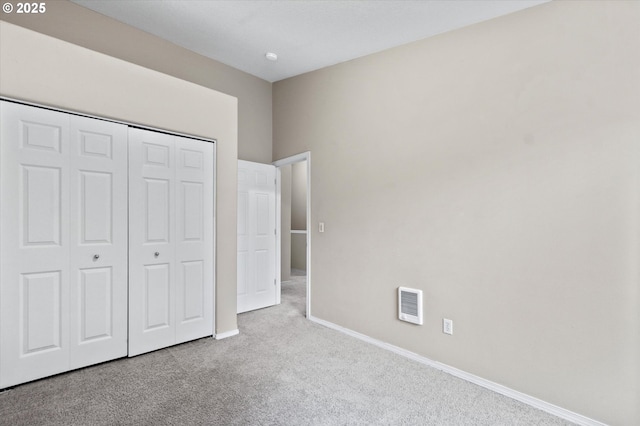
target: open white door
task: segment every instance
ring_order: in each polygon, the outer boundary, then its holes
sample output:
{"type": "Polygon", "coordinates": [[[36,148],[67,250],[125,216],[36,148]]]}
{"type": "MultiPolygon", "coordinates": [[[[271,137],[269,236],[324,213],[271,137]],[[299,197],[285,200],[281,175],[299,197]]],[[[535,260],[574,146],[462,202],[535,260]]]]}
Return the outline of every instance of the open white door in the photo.
{"type": "Polygon", "coordinates": [[[239,313],[271,306],[277,303],[278,288],[276,278],[276,170],[275,166],[238,160],[238,225],[237,232],[238,243],[237,266],[237,312],[239,313]]]}

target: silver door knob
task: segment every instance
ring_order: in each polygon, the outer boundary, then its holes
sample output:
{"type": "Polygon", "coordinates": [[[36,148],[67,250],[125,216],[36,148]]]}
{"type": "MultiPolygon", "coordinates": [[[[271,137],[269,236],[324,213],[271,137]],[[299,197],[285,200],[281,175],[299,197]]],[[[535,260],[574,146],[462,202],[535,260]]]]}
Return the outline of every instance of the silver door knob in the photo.
{"type": "Polygon", "coordinates": [[[159,252],[155,252],[154,255],[156,257],[157,257],[161,254],[159,252]]]}
{"type": "Polygon", "coordinates": [[[93,257],[94,260],[98,260],[100,257],[100,255],[99,254],[95,254],[93,257]]]}

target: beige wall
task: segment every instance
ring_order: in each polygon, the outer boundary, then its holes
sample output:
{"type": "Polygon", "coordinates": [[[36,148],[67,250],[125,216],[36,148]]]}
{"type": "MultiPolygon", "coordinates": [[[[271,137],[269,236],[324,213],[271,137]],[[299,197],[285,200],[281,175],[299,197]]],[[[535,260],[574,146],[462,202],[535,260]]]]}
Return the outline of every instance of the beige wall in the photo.
{"type": "Polygon", "coordinates": [[[306,271],[307,267],[306,249],[307,245],[307,234],[292,233],[291,236],[291,268],[302,271],[306,271]]]}
{"type": "Polygon", "coordinates": [[[302,161],[291,165],[292,169],[291,182],[291,229],[298,230],[307,230],[307,161],[302,161]]]}
{"type": "Polygon", "coordinates": [[[283,81],[274,84],[274,159],[310,150],[313,154],[312,183],[312,315],[458,368],[592,418],[616,425],[640,424],[640,249],[640,54],[640,2],[553,2],[446,34],[283,81]],[[396,320],[396,289],[400,285],[424,289],[425,325],[417,326],[396,320]],[[440,332],[442,317],[454,319],[454,336],[440,332]],[[326,222],[326,233],[316,233],[317,222],[326,222]]]}
{"type": "MultiPolygon", "coordinates": [[[[307,230],[307,161],[302,161],[291,165],[292,170],[291,175],[291,229],[298,230],[307,230]]],[[[306,254],[306,234],[291,234],[291,267],[300,270],[306,270],[306,265],[307,261],[306,254]]]]}
{"type": "Polygon", "coordinates": [[[290,230],[306,230],[307,204],[307,162],[305,161],[281,167],[281,230],[282,234],[281,243],[281,281],[289,280],[291,269],[306,270],[306,234],[291,234],[290,230]]]}
{"type": "Polygon", "coordinates": [[[199,136],[216,139],[216,194],[217,198],[216,219],[216,333],[236,330],[236,226],[237,162],[237,100],[233,97],[53,38],[4,22],[0,22],[0,95],[56,107],[199,136]]]}
{"type": "Polygon", "coordinates": [[[281,281],[286,281],[290,280],[291,268],[291,236],[290,232],[291,228],[291,179],[292,165],[286,165],[279,168],[281,180],[281,281]]]}
{"type": "MultiPolygon", "coordinates": [[[[234,96],[238,99],[238,159],[270,164],[272,160],[272,84],[266,81],[187,50],[147,33],[65,0],[47,1],[47,10],[45,14],[2,14],[1,19],[65,41],[170,75],[234,96]]],[[[212,112],[208,114],[213,120],[212,112]]]]}

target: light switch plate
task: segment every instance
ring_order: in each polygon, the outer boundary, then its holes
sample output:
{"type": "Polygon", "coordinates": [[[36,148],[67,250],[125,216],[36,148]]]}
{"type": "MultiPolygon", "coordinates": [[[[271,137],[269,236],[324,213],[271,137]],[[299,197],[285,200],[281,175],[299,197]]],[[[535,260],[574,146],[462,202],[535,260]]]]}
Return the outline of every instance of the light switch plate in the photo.
{"type": "Polygon", "coordinates": [[[319,222],[319,232],[322,233],[323,233],[325,229],[324,222],[319,222]]]}
{"type": "Polygon", "coordinates": [[[453,321],[449,319],[443,318],[443,333],[451,335],[453,335],[453,321]]]}

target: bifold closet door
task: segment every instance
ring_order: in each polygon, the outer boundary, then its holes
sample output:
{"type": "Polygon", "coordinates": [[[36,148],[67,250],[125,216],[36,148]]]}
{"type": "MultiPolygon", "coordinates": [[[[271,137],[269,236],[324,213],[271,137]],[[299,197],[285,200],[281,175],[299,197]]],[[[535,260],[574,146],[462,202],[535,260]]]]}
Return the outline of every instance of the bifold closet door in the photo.
{"type": "Polygon", "coordinates": [[[128,243],[127,148],[127,126],[105,121],[72,115],[70,131],[71,142],[70,157],[71,176],[70,181],[70,264],[72,273],[70,277],[70,368],[74,369],[121,357],[127,356],[128,243]]]}
{"type": "Polygon", "coordinates": [[[213,144],[140,129],[129,129],[129,219],[130,223],[129,304],[129,357],[182,342],[213,334],[213,144]]]}
{"type": "Polygon", "coordinates": [[[84,118],[49,110],[1,101],[0,112],[2,127],[0,139],[0,259],[0,387],[6,387],[95,363],[126,355],[127,239],[126,126],[84,118]]]}

